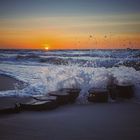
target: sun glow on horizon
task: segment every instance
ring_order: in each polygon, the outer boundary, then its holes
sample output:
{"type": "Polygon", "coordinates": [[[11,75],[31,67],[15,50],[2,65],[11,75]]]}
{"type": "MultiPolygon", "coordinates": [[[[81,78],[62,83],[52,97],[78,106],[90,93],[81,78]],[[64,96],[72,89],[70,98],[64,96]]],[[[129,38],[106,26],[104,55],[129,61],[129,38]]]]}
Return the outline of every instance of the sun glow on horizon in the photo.
{"type": "Polygon", "coordinates": [[[46,51],[50,49],[50,45],[48,44],[44,44],[42,45],[43,47],[46,51]]]}
{"type": "Polygon", "coordinates": [[[26,0],[19,2],[19,0],[3,0],[0,4],[0,49],[37,49],[46,51],[50,50],[75,49],[118,49],[133,48],[140,49],[140,9],[138,5],[140,5],[140,0],[127,0],[127,5],[125,0],[88,0],[70,0],[72,1],[54,0],[51,1],[47,0],[39,0],[41,1],[33,0],[26,0]]]}
{"type": "Polygon", "coordinates": [[[45,47],[45,50],[49,50],[49,47],[45,47]]]}

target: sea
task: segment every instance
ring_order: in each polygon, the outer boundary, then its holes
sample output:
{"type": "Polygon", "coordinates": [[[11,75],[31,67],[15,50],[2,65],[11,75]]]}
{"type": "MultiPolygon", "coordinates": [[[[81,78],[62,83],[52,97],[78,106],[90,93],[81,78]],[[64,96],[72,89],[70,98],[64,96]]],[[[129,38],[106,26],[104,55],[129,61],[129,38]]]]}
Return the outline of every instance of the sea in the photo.
{"type": "Polygon", "coordinates": [[[111,81],[116,82],[120,84],[130,84],[134,85],[135,99],[140,101],[140,49],[102,49],[80,50],[50,50],[46,51],[42,50],[12,50],[8,49],[8,50],[0,49],[0,74],[5,74],[13,77],[26,83],[25,89],[18,89],[18,85],[15,86],[15,90],[0,91],[0,96],[37,96],[46,94],[52,91],[58,90],[64,88],[81,88],[80,97],[86,97],[88,94],[88,90],[92,88],[97,88],[99,89],[106,88],[111,81]]]}

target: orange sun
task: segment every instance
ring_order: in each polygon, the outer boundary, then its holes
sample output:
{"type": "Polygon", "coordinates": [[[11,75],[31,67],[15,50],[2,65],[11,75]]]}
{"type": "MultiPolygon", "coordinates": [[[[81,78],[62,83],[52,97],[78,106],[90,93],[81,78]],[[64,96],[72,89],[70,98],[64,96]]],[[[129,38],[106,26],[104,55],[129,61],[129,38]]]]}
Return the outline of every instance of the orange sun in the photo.
{"type": "Polygon", "coordinates": [[[50,49],[50,45],[48,44],[44,44],[42,45],[45,50],[49,50],[50,49]]]}
{"type": "Polygon", "coordinates": [[[45,50],[49,50],[49,47],[45,47],[45,50]]]}

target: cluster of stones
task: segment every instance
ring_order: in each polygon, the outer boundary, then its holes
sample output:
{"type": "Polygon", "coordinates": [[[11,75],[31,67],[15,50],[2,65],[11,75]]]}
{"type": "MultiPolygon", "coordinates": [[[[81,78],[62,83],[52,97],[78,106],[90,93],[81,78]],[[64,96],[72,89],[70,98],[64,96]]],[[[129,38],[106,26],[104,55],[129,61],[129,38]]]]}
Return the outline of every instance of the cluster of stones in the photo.
{"type": "Polygon", "coordinates": [[[108,88],[106,89],[90,89],[89,92],[88,101],[95,102],[108,102],[108,99],[109,97],[113,100],[125,99],[129,99],[133,97],[134,93],[134,89],[133,91],[134,86],[130,84],[126,85],[123,85],[115,84],[111,86],[106,87],[108,88]]]}
{"type": "Polygon", "coordinates": [[[48,94],[41,96],[29,98],[31,99],[26,101],[21,101],[17,102],[14,106],[7,106],[0,110],[0,113],[15,113],[26,110],[35,111],[49,110],[54,109],[61,105],[72,103],[74,103],[76,99],[79,95],[80,91],[80,89],[63,89],[56,91],[48,93],[48,94]]]}
{"type": "MultiPolygon", "coordinates": [[[[0,110],[0,113],[15,113],[26,110],[34,111],[51,110],[56,108],[61,105],[69,104],[70,103],[74,103],[79,95],[80,91],[80,89],[70,89],[66,88],[68,89],[63,89],[56,91],[51,92],[45,95],[30,98],[30,100],[26,101],[21,101],[17,102],[14,106],[6,107],[5,108],[0,110]]],[[[133,85],[121,85],[115,84],[111,86],[109,86],[105,89],[97,89],[93,88],[88,91],[89,93],[87,97],[87,100],[90,102],[108,102],[108,99],[109,97],[114,100],[123,99],[129,99],[133,97],[134,93],[133,89],[133,85]]]]}

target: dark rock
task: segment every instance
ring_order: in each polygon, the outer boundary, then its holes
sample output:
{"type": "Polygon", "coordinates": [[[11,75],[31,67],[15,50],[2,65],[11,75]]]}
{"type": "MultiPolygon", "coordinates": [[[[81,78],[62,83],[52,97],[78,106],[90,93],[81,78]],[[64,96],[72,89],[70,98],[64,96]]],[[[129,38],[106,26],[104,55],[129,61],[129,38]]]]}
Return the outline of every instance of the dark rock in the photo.
{"type": "Polygon", "coordinates": [[[50,110],[56,108],[58,106],[57,102],[48,100],[49,101],[41,101],[34,99],[31,100],[31,101],[24,103],[19,103],[22,110],[31,110],[35,111],[50,110]]]}
{"type": "Polygon", "coordinates": [[[61,89],[61,90],[49,93],[49,95],[54,96],[56,96],[59,104],[62,104],[73,103],[79,95],[80,89],[75,89],[67,88],[63,88],[65,89],[61,89]]]}
{"type": "Polygon", "coordinates": [[[109,95],[112,100],[116,100],[117,98],[117,93],[116,86],[114,85],[110,86],[108,86],[108,89],[109,95]]]}
{"type": "Polygon", "coordinates": [[[110,97],[112,98],[110,99],[116,100],[121,98],[124,99],[129,99],[133,97],[134,93],[133,85],[121,85],[115,84],[112,86],[108,87],[110,97]]]}
{"type": "Polygon", "coordinates": [[[116,85],[116,87],[117,97],[120,98],[128,99],[132,98],[134,94],[133,85],[116,85]]]}
{"type": "Polygon", "coordinates": [[[47,100],[52,101],[57,101],[57,97],[55,96],[45,95],[41,95],[43,96],[32,97],[35,99],[41,101],[49,101],[47,100]]]}
{"type": "Polygon", "coordinates": [[[61,90],[57,91],[51,92],[49,94],[50,96],[54,96],[57,97],[58,104],[62,105],[65,104],[69,103],[69,93],[65,90],[61,90]]]}
{"type": "Polygon", "coordinates": [[[108,102],[108,91],[105,89],[90,89],[89,92],[88,101],[93,102],[108,102]]]}
{"type": "Polygon", "coordinates": [[[75,102],[76,98],[79,96],[80,90],[81,89],[77,89],[76,89],[67,88],[63,90],[66,90],[69,94],[69,102],[71,103],[75,102]]]}

